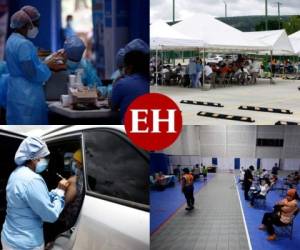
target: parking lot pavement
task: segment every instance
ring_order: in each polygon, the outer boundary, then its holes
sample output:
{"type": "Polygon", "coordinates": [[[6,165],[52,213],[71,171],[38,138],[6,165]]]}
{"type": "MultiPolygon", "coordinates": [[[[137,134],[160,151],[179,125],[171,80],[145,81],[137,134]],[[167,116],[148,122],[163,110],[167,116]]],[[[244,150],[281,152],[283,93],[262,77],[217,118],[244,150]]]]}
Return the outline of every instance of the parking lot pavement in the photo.
{"type": "Polygon", "coordinates": [[[204,91],[200,89],[196,89],[170,86],[151,86],[151,92],[161,93],[169,96],[178,104],[182,112],[184,124],[191,125],[196,125],[201,123],[201,125],[234,124],[254,124],[269,125],[274,124],[278,121],[285,121],[300,122],[300,92],[298,88],[300,85],[300,80],[289,80],[275,79],[275,84],[270,85],[268,79],[259,79],[257,85],[219,87],[208,91],[204,91]],[[232,115],[245,116],[250,117],[255,120],[255,123],[249,123],[238,121],[227,120],[198,116],[197,115],[198,111],[202,111],[232,115]],[[275,113],[251,111],[237,109],[242,105],[255,106],[271,108],[290,109],[293,113],[292,115],[275,113]],[[223,108],[196,105],[182,104],[179,102],[182,100],[188,100],[210,102],[218,102],[225,106],[223,108]]]}

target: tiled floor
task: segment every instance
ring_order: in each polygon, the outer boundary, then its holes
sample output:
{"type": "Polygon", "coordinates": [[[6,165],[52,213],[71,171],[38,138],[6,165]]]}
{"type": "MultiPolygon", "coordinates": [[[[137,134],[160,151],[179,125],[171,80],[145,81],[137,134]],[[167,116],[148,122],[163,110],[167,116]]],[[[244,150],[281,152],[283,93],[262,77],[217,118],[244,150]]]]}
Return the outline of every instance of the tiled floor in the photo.
{"type": "Polygon", "coordinates": [[[206,186],[202,188],[196,196],[195,210],[187,213],[183,206],[175,216],[151,237],[151,250],[186,250],[248,250],[248,244],[244,227],[241,210],[232,174],[218,173],[206,186]]]}
{"type": "Polygon", "coordinates": [[[298,88],[300,85],[300,80],[294,80],[296,81],[276,79],[276,85],[270,85],[268,80],[260,79],[258,85],[222,87],[207,91],[203,91],[199,89],[195,89],[179,87],[151,87],[151,92],[156,92],[168,95],[178,104],[182,112],[184,124],[193,125],[202,124],[200,125],[213,124],[254,124],[236,121],[226,120],[197,116],[198,111],[202,111],[227,114],[228,115],[232,115],[251,116],[256,122],[257,124],[265,125],[263,124],[271,125],[280,120],[289,121],[295,121],[300,122],[300,107],[299,103],[300,99],[300,92],[298,88]],[[272,108],[290,109],[293,113],[292,115],[273,113],[259,112],[243,110],[237,108],[242,105],[256,106],[272,108]],[[219,102],[225,106],[222,108],[194,105],[180,104],[180,100],[187,100],[211,102],[219,102]]]}

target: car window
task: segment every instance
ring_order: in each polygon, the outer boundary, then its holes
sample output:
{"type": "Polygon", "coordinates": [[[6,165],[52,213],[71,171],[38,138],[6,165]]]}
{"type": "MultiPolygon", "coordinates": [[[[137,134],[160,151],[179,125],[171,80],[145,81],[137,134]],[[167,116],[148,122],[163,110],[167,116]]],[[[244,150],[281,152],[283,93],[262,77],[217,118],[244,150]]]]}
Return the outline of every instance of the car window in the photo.
{"type": "Polygon", "coordinates": [[[147,205],[149,204],[148,185],[149,162],[146,157],[129,142],[123,134],[109,130],[93,130],[84,133],[85,149],[85,159],[87,175],[88,190],[104,195],[128,201],[147,205]]]}

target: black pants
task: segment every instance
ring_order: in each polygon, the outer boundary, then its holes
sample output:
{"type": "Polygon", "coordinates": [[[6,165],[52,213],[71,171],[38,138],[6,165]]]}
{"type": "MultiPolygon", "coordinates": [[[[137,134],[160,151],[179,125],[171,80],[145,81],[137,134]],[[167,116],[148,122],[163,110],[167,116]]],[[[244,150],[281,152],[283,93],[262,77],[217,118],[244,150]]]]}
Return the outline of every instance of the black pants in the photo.
{"type": "Polygon", "coordinates": [[[252,193],[252,195],[250,199],[250,203],[253,207],[254,203],[254,200],[257,199],[265,199],[265,196],[258,193],[259,192],[254,193],[256,192],[252,193]]]}
{"type": "Polygon", "coordinates": [[[275,216],[275,214],[273,213],[265,213],[262,220],[262,224],[266,226],[266,229],[269,235],[273,235],[275,232],[273,225],[279,226],[283,226],[286,225],[285,223],[281,222],[279,217],[275,216]]]}
{"type": "Polygon", "coordinates": [[[251,182],[249,185],[249,183],[245,183],[244,181],[244,196],[245,200],[249,200],[249,195],[248,194],[251,186],[251,182]]]}
{"type": "Polygon", "coordinates": [[[194,187],[191,185],[192,186],[188,186],[183,188],[183,192],[185,196],[187,203],[188,207],[193,207],[194,205],[194,196],[193,191],[194,193],[194,187]]]}

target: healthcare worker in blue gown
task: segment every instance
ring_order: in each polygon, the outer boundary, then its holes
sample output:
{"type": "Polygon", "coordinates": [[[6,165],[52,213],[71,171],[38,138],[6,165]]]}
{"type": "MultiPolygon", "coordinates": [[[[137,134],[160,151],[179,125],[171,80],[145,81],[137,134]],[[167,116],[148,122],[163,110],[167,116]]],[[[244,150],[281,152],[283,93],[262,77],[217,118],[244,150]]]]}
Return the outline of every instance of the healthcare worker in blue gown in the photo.
{"type": "Polygon", "coordinates": [[[145,94],[149,93],[150,89],[149,80],[149,47],[143,40],[139,39],[135,39],[126,45],[124,49],[124,77],[117,81],[114,85],[112,91],[112,97],[111,104],[113,110],[119,110],[121,122],[124,123],[124,117],[128,107],[136,98],[145,94]]]}
{"type": "Polygon", "coordinates": [[[49,79],[51,75],[51,72],[46,64],[42,63],[38,57],[37,50],[34,45],[29,39],[37,37],[40,15],[37,9],[31,6],[25,6],[11,17],[10,28],[12,28],[13,32],[7,40],[5,51],[5,56],[10,77],[8,82],[7,99],[7,111],[6,116],[7,124],[18,124],[22,125],[35,124],[48,124],[48,115],[43,88],[43,83],[49,79]]]}
{"type": "Polygon", "coordinates": [[[70,74],[76,74],[81,68],[82,74],[81,76],[83,85],[88,87],[97,89],[99,95],[103,97],[107,97],[108,88],[102,84],[102,82],[98,75],[96,70],[93,66],[91,62],[84,58],[83,59],[83,54],[86,48],[84,42],[77,36],[71,36],[65,40],[63,49],[57,53],[63,56],[66,62],[67,69],[70,74]]]}
{"type": "Polygon", "coordinates": [[[65,202],[64,195],[69,183],[64,179],[59,182],[57,188],[49,192],[46,184],[40,173],[46,170],[48,163],[48,157],[50,153],[44,141],[36,137],[27,137],[20,145],[15,155],[15,162],[17,167],[10,175],[6,189],[7,208],[5,220],[1,234],[1,242],[4,250],[44,250],[43,222],[55,222],[58,218],[64,207],[65,202]]]}

